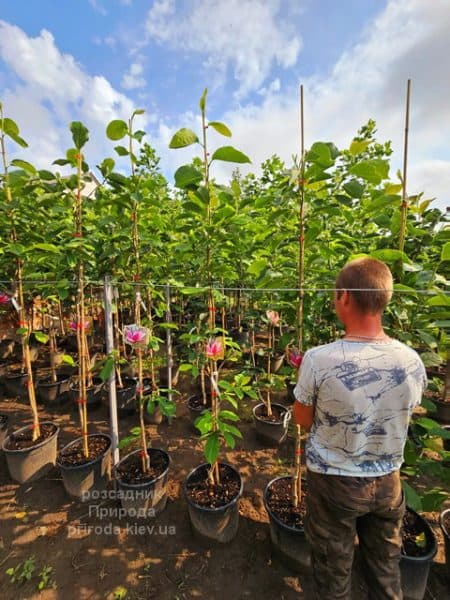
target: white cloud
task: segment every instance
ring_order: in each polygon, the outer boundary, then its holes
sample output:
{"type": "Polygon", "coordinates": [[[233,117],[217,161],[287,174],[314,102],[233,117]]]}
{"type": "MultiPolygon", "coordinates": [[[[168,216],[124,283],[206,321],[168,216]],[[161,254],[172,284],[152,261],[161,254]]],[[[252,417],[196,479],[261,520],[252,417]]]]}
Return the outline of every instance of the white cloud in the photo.
{"type": "Polygon", "coordinates": [[[134,62],[130,66],[128,72],[124,74],[121,82],[121,86],[125,89],[133,89],[145,87],[146,81],[144,77],[142,77],[143,70],[143,66],[139,63],[134,62]]]}
{"type": "Polygon", "coordinates": [[[100,4],[98,0],[88,0],[92,8],[101,15],[104,16],[108,15],[108,11],[100,4]]]}
{"type": "MultiPolygon", "coordinates": [[[[450,41],[450,13],[447,0],[390,0],[385,9],[361,36],[361,40],[343,54],[328,77],[310,77],[303,80],[305,91],[305,133],[307,146],[318,139],[334,141],[340,148],[347,147],[358,128],[370,118],[377,120],[378,140],[392,139],[394,151],[391,177],[402,163],[406,84],[407,77],[412,78],[408,193],[413,194],[423,190],[427,197],[436,196],[440,207],[444,209],[450,198],[450,186],[446,184],[449,176],[445,169],[450,157],[447,141],[450,136],[450,112],[447,107],[450,94],[450,41]]],[[[236,146],[248,154],[253,160],[252,170],[275,152],[290,164],[291,154],[299,154],[299,89],[283,89],[283,95],[266,92],[261,106],[249,104],[225,115],[223,120],[231,126],[236,146]]]]}
{"type": "Polygon", "coordinates": [[[289,23],[280,16],[282,4],[279,0],[201,0],[189,5],[189,12],[182,15],[173,0],[157,0],[149,11],[147,21],[147,32],[155,41],[169,45],[173,48],[205,55],[204,65],[211,71],[226,76],[227,67],[231,67],[239,86],[236,96],[241,99],[250,92],[259,88],[275,66],[286,69],[295,65],[301,46],[301,40],[289,23]]]}
{"type": "MultiPolygon", "coordinates": [[[[112,153],[112,143],[106,139],[105,129],[108,122],[115,118],[127,119],[135,108],[131,99],[114,89],[104,77],[88,75],[72,56],[60,52],[55,45],[53,35],[44,29],[36,38],[29,37],[17,27],[0,20],[0,57],[22,82],[13,89],[7,89],[3,96],[5,113],[19,123],[23,137],[29,142],[30,150],[20,151],[20,155],[26,157],[39,167],[48,167],[52,160],[64,154],[65,150],[72,145],[69,127],[71,120],[80,120],[90,129],[90,140],[86,148],[87,158],[92,157],[95,162],[112,153]]],[[[141,116],[139,126],[147,121],[141,116]]]]}

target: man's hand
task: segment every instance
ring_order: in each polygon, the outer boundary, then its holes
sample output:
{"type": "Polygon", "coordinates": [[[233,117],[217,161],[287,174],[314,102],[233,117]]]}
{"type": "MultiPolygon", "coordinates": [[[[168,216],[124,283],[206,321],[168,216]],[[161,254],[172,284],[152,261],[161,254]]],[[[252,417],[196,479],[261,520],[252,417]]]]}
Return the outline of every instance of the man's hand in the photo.
{"type": "Polygon", "coordinates": [[[302,426],[306,431],[310,431],[314,418],[314,406],[307,406],[302,404],[296,400],[293,407],[293,416],[294,422],[298,425],[302,426]]]}

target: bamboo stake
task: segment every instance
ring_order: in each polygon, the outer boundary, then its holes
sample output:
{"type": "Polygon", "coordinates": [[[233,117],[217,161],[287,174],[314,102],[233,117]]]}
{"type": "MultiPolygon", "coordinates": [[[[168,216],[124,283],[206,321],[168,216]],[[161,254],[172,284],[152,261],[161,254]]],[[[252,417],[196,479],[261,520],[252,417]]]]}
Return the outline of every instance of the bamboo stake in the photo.
{"type": "Polygon", "coordinates": [[[297,331],[297,343],[299,352],[302,352],[303,342],[303,329],[304,283],[304,243],[305,239],[304,216],[304,183],[305,162],[304,139],[304,111],[303,84],[300,87],[300,135],[301,147],[300,180],[299,224],[299,246],[298,263],[299,267],[298,276],[298,286],[300,290],[298,304],[297,331]]]}
{"type": "Polygon", "coordinates": [[[301,502],[301,429],[300,425],[296,425],[295,455],[294,468],[294,474],[292,482],[292,487],[291,491],[292,497],[292,504],[295,509],[301,502]]]}
{"type": "Polygon", "coordinates": [[[401,216],[399,238],[399,250],[403,252],[404,248],[408,206],[407,195],[407,172],[408,150],[409,123],[410,105],[410,97],[411,81],[409,78],[407,82],[406,107],[405,122],[404,149],[403,164],[403,174],[402,176],[403,180],[402,193],[401,216]]]}

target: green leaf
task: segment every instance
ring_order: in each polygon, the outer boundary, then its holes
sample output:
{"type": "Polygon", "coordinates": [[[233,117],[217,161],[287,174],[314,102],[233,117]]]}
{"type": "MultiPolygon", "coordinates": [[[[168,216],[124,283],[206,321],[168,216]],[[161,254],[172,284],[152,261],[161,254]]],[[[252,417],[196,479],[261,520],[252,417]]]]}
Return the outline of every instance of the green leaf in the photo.
{"type": "Polygon", "coordinates": [[[118,448],[121,449],[122,449],[128,446],[135,441],[136,437],[134,436],[128,436],[124,438],[120,440],[120,441],[118,444],[118,448]]]}
{"type": "Polygon", "coordinates": [[[81,122],[77,121],[73,121],[71,124],[70,129],[72,133],[72,137],[75,147],[79,150],[85,145],[89,138],[89,134],[88,130],[81,122]]]}
{"type": "Polygon", "coordinates": [[[248,266],[247,271],[251,274],[256,275],[258,278],[262,272],[267,269],[268,265],[267,260],[261,259],[259,259],[254,261],[248,266]]]}
{"type": "Polygon", "coordinates": [[[112,120],[108,125],[106,130],[106,134],[109,139],[115,141],[122,139],[128,132],[128,126],[126,122],[122,120],[112,120]]]}
{"type": "Polygon", "coordinates": [[[39,331],[33,331],[33,334],[35,338],[39,343],[46,344],[49,338],[49,336],[43,332],[39,331]]]}
{"type": "Polygon", "coordinates": [[[76,364],[72,356],[65,354],[62,357],[62,361],[63,363],[71,366],[75,366],[76,364]]]}
{"type": "Polygon", "coordinates": [[[231,411],[227,410],[223,410],[219,412],[219,417],[220,419],[224,419],[232,421],[239,421],[240,419],[238,415],[231,411]]]}
{"type": "Polygon", "coordinates": [[[205,111],[206,105],[206,99],[208,90],[209,89],[205,88],[199,101],[199,107],[202,113],[205,111]]]}
{"type": "Polygon", "coordinates": [[[4,134],[11,138],[15,142],[22,147],[28,147],[27,142],[20,137],[19,133],[19,129],[16,123],[11,119],[6,117],[2,120],[0,120],[0,129],[3,129],[4,134]]]}
{"type": "Polygon", "coordinates": [[[37,173],[36,168],[30,163],[24,160],[18,159],[13,159],[10,164],[13,166],[20,168],[34,175],[37,173]]]}
{"type": "Polygon", "coordinates": [[[370,143],[370,141],[366,140],[361,140],[361,141],[354,139],[351,143],[350,147],[349,148],[350,153],[354,156],[363,152],[366,150],[370,143]]]}
{"type": "Polygon", "coordinates": [[[133,118],[138,115],[141,115],[145,113],[145,109],[135,109],[133,113],[131,118],[133,118]]]}
{"type": "Polygon", "coordinates": [[[220,443],[219,434],[216,432],[209,436],[205,445],[204,452],[206,458],[210,465],[213,465],[216,461],[219,453],[220,447],[220,443]]]}
{"type": "Polygon", "coordinates": [[[422,509],[422,504],[421,499],[418,493],[404,480],[401,481],[402,486],[405,496],[406,505],[415,511],[420,512],[422,509]]]}
{"type": "Polygon", "coordinates": [[[199,170],[194,167],[190,165],[185,165],[178,168],[174,176],[175,182],[175,186],[181,189],[183,189],[194,186],[196,187],[203,179],[203,174],[199,170]]]}
{"type": "Polygon", "coordinates": [[[212,416],[210,410],[206,410],[201,416],[196,419],[194,423],[195,427],[199,430],[202,435],[208,434],[211,430],[212,426],[212,416]]]}
{"type": "Polygon", "coordinates": [[[56,246],[56,245],[48,243],[37,243],[28,248],[27,251],[40,250],[46,252],[50,252],[56,254],[60,253],[61,249],[56,246]]]}
{"type": "Polygon", "coordinates": [[[224,136],[229,137],[233,136],[229,128],[224,124],[220,122],[214,121],[212,121],[208,123],[208,127],[213,127],[216,131],[224,136]]]}
{"type": "Polygon", "coordinates": [[[99,374],[100,379],[104,382],[108,380],[114,369],[115,363],[114,358],[110,356],[106,360],[104,365],[99,374]]]}
{"type": "Polygon", "coordinates": [[[111,173],[114,168],[115,164],[115,163],[114,159],[110,158],[105,158],[102,162],[98,167],[103,176],[103,177],[107,177],[107,175],[111,173]]]}
{"type": "Polygon", "coordinates": [[[450,306],[450,295],[439,294],[434,296],[433,296],[427,300],[426,304],[430,306],[450,306]]]}
{"type": "Polygon", "coordinates": [[[424,493],[422,497],[422,510],[425,512],[432,512],[439,511],[443,503],[448,497],[448,493],[441,489],[432,489],[424,493]]]}
{"type": "Polygon", "coordinates": [[[219,160],[228,162],[241,163],[251,163],[251,160],[243,153],[231,146],[222,146],[215,151],[211,157],[211,161],[215,160],[219,160]]]}
{"type": "Polygon", "coordinates": [[[372,258],[376,258],[382,261],[390,263],[398,261],[410,262],[409,259],[404,252],[396,249],[381,249],[373,251],[370,255],[372,258]]]}
{"type": "Polygon", "coordinates": [[[345,183],[343,187],[346,192],[353,198],[361,198],[365,188],[364,187],[358,180],[354,179],[353,179],[345,183]]]}
{"type": "Polygon", "coordinates": [[[235,439],[230,433],[226,432],[222,432],[222,434],[227,446],[232,449],[234,449],[236,441],[235,440],[235,439]]]}
{"type": "Polygon", "coordinates": [[[186,147],[195,143],[199,141],[197,135],[191,130],[187,128],[182,128],[175,133],[170,141],[169,148],[176,149],[186,147]]]}
{"type": "Polygon", "coordinates": [[[389,162],[381,159],[373,159],[371,160],[362,161],[350,167],[350,173],[360,177],[373,184],[376,185],[388,177],[389,167],[389,162]]]}
{"type": "Polygon", "coordinates": [[[139,436],[141,433],[141,428],[139,427],[135,427],[131,429],[130,432],[133,436],[139,436]]]}
{"type": "Polygon", "coordinates": [[[322,169],[326,169],[334,164],[334,160],[332,159],[330,146],[326,143],[322,142],[315,142],[308,151],[305,156],[305,161],[313,163],[318,166],[322,169]]]}
{"type": "Polygon", "coordinates": [[[125,156],[129,155],[129,151],[123,146],[119,145],[117,146],[114,147],[114,148],[116,152],[119,156],[125,156]]]}
{"type": "Polygon", "coordinates": [[[441,261],[450,261],[450,242],[446,242],[442,248],[441,255],[441,261]]]}

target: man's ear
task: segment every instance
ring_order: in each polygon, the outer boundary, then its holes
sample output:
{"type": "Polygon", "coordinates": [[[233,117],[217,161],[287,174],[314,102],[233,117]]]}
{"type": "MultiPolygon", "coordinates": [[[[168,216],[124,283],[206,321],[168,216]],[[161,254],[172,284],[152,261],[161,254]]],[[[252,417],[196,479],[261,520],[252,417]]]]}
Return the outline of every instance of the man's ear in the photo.
{"type": "Polygon", "coordinates": [[[347,290],[343,289],[345,290],[342,290],[341,303],[342,301],[343,305],[347,305],[350,303],[351,299],[351,293],[347,290]]]}

